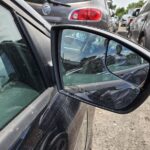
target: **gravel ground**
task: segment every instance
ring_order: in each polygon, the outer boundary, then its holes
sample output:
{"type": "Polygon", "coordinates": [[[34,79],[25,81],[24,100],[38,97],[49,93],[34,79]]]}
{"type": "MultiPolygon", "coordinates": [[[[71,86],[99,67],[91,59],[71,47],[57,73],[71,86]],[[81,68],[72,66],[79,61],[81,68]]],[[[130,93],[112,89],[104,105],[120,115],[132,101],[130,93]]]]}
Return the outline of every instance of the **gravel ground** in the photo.
{"type": "Polygon", "coordinates": [[[120,115],[116,114],[106,111],[100,109],[96,109],[95,119],[93,129],[93,146],[92,150],[150,150],[150,97],[146,102],[136,110],[133,112],[129,114],[125,115],[120,115]]]}

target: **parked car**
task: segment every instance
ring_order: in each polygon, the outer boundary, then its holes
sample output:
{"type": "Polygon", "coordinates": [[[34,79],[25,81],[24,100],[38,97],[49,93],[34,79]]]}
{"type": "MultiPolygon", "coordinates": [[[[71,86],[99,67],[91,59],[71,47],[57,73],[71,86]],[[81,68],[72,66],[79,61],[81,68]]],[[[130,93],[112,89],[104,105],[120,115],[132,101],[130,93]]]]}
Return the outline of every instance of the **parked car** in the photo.
{"type": "Polygon", "coordinates": [[[148,0],[145,4],[141,9],[139,13],[138,12],[133,15],[137,18],[134,21],[133,26],[132,35],[131,39],[136,42],[145,47],[148,49],[150,49],[149,40],[150,42],[149,32],[150,34],[150,29],[149,25],[150,21],[150,0],[148,0]]]}
{"type": "Polygon", "coordinates": [[[132,30],[134,30],[134,23],[136,19],[136,17],[139,13],[141,8],[136,8],[131,11],[130,12],[131,16],[130,16],[126,29],[127,27],[128,35],[127,33],[129,39],[130,37],[131,39],[132,34],[132,30]]]}
{"type": "Polygon", "coordinates": [[[111,18],[112,22],[113,30],[113,32],[116,32],[117,31],[119,27],[119,21],[118,20],[115,16],[111,18]]]}
{"type": "Polygon", "coordinates": [[[12,1],[4,0],[0,2],[0,58],[0,150],[20,149],[23,150],[27,149],[40,150],[89,150],[91,147],[92,127],[94,112],[94,106],[114,112],[122,114],[129,113],[135,109],[146,100],[149,95],[149,74],[150,52],[132,42],[112,33],[94,28],[76,25],[62,25],[52,26],[46,21],[23,0],[16,0],[12,1]]]}
{"type": "Polygon", "coordinates": [[[106,0],[60,0],[54,1],[46,0],[48,1],[42,0],[24,0],[26,1],[40,14],[51,24],[77,24],[86,25],[90,26],[107,30],[111,30],[110,15],[108,5],[106,0]]]}
{"type": "Polygon", "coordinates": [[[127,26],[130,15],[128,14],[124,14],[126,15],[123,15],[120,21],[120,25],[123,27],[126,27],[127,26]]]}

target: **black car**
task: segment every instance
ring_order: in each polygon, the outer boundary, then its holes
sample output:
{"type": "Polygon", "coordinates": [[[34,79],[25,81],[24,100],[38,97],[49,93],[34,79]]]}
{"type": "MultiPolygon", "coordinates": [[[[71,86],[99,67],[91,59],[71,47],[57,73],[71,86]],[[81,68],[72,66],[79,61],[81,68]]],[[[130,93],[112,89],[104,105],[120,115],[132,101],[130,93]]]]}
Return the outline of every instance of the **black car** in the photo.
{"type": "Polygon", "coordinates": [[[150,35],[149,37],[150,29],[150,25],[149,27],[150,23],[150,0],[148,0],[142,8],[141,8],[140,13],[138,9],[133,15],[137,18],[135,18],[133,24],[132,22],[132,26],[131,35],[132,35],[131,39],[136,42],[145,47],[148,49],[150,49],[149,40],[150,42],[150,35]]]}
{"type": "Polygon", "coordinates": [[[117,35],[104,31],[88,27],[73,25],[67,25],[51,26],[24,1],[16,0],[12,1],[8,0],[4,0],[0,2],[0,93],[0,150],[10,150],[15,149],[28,150],[32,149],[39,150],[89,150],[91,147],[92,127],[94,112],[94,106],[118,113],[123,114],[131,112],[139,106],[149,95],[149,71],[150,53],[143,48],[117,35]]]}
{"type": "Polygon", "coordinates": [[[108,5],[107,0],[59,0],[55,1],[47,0],[24,0],[26,1],[41,15],[50,23],[53,24],[77,24],[90,26],[107,30],[112,30],[111,23],[111,18],[109,9],[108,5]]]}

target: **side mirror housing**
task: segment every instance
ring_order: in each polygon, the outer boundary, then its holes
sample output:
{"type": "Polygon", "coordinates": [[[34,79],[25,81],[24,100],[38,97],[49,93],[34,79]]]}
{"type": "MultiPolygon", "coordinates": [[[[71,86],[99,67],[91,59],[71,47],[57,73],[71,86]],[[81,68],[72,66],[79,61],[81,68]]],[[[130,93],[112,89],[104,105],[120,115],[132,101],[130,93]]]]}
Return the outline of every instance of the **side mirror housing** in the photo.
{"type": "Polygon", "coordinates": [[[132,16],[137,17],[139,15],[140,9],[135,10],[132,14],[132,16]]]}
{"type": "Polygon", "coordinates": [[[148,97],[150,90],[150,86],[149,81],[150,77],[149,72],[150,52],[134,43],[118,35],[94,28],[76,25],[60,25],[58,26],[53,26],[51,32],[52,38],[52,56],[54,68],[56,84],[59,92],[72,98],[85,103],[117,113],[128,113],[132,111],[138,107],[148,97]]]}

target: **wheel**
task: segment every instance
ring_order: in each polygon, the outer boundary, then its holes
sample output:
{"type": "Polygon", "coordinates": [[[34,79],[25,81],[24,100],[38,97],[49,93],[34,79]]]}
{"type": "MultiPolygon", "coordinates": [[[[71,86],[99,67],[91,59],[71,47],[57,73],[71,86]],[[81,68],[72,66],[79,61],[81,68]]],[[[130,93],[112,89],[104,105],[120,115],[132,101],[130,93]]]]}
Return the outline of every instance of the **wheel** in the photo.
{"type": "Polygon", "coordinates": [[[146,37],[142,36],[139,41],[139,44],[143,47],[145,47],[145,38],[146,37]]]}
{"type": "Polygon", "coordinates": [[[47,144],[45,150],[68,150],[68,137],[66,133],[65,132],[61,132],[63,133],[58,134],[53,140],[48,143],[47,144]]]}
{"type": "Polygon", "coordinates": [[[54,133],[52,133],[48,134],[46,138],[45,139],[45,140],[42,144],[40,148],[40,150],[68,150],[68,135],[64,132],[60,132],[62,133],[57,133],[54,138],[54,133]]]}

